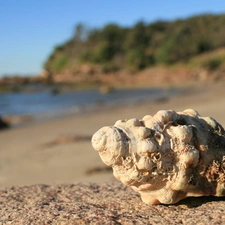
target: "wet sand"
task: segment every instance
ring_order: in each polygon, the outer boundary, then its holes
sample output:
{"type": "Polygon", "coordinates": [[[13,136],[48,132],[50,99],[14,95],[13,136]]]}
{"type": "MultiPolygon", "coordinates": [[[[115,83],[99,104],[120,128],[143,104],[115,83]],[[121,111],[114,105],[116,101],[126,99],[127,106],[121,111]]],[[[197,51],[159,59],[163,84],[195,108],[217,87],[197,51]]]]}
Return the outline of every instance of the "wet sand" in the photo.
{"type": "Polygon", "coordinates": [[[52,184],[57,184],[83,182],[94,182],[99,183],[115,181],[110,169],[105,166],[101,161],[98,155],[93,149],[90,141],[93,134],[100,128],[105,125],[113,125],[117,119],[141,118],[145,115],[150,114],[154,114],[161,109],[172,109],[177,111],[181,111],[188,108],[194,108],[203,116],[209,116],[213,117],[225,127],[225,119],[224,115],[225,109],[224,83],[216,84],[195,85],[184,87],[184,91],[179,95],[166,99],[161,99],[138,104],[129,105],[125,107],[121,106],[99,110],[81,115],[71,116],[44,121],[6,130],[0,131],[0,188],[9,187],[13,185],[52,184]]]}

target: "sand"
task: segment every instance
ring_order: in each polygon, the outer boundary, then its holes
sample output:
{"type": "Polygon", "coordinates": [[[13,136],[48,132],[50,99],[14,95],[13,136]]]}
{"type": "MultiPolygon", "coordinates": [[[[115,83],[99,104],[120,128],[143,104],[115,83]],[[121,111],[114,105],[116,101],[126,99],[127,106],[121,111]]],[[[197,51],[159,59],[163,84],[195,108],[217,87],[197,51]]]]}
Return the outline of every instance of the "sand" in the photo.
{"type": "MultiPolygon", "coordinates": [[[[102,163],[98,155],[93,149],[90,142],[92,134],[105,125],[113,125],[117,119],[141,118],[147,114],[153,114],[162,109],[171,109],[179,111],[189,108],[194,108],[203,116],[209,116],[213,117],[225,127],[225,119],[224,115],[225,109],[224,83],[216,83],[214,84],[197,84],[185,86],[182,93],[174,97],[139,103],[124,107],[120,106],[112,108],[98,109],[93,112],[74,116],[69,116],[31,124],[6,130],[0,131],[0,187],[3,191],[0,194],[1,199],[4,192],[11,193],[15,190],[15,195],[25,190],[35,197],[36,189],[42,184],[52,186],[46,186],[52,189],[61,187],[67,183],[66,190],[69,191],[69,185],[76,185],[80,182],[91,190],[90,184],[94,182],[100,189],[104,189],[105,182],[112,185],[112,189],[120,184],[113,176],[111,170],[102,163]],[[12,189],[12,186],[22,186],[19,188],[12,189]],[[34,186],[24,187],[27,185],[36,185],[34,186]]],[[[143,204],[135,194],[131,194],[131,198],[135,196],[137,207],[143,204]]],[[[1,209],[6,209],[7,200],[2,200],[1,209]]],[[[109,192],[105,191],[107,195],[114,196],[114,191],[109,192]]],[[[10,213],[15,212],[17,208],[13,211],[8,210],[9,215],[15,215],[10,213]]],[[[85,194],[79,187],[76,191],[85,194]]],[[[123,194],[123,189],[119,189],[121,197],[123,194]]],[[[2,222],[0,218],[0,224],[6,224],[7,220],[2,222]]],[[[120,224],[118,220],[114,219],[118,222],[108,224],[120,224]]],[[[87,220],[83,219],[84,224],[88,224],[87,220]]],[[[14,203],[19,205],[15,197],[14,203]]],[[[225,222],[225,217],[219,219],[225,222]]],[[[45,224],[40,222],[31,224],[45,224]]],[[[19,222],[11,224],[21,224],[19,222]]],[[[124,224],[133,224],[131,223],[121,223],[124,224]]],[[[65,190],[64,195],[67,195],[65,190]]],[[[33,217],[31,212],[30,217],[33,217]]],[[[147,213],[147,210],[143,215],[147,213]]]]}
{"type": "Polygon", "coordinates": [[[40,183],[49,184],[74,183],[75,182],[99,182],[114,181],[112,174],[105,170],[105,166],[101,161],[98,155],[93,149],[90,142],[92,134],[105,125],[113,125],[117,119],[142,118],[144,115],[156,113],[159,109],[171,109],[179,111],[189,108],[195,108],[202,116],[211,116],[225,126],[225,119],[224,115],[225,109],[224,84],[215,84],[213,85],[198,85],[186,87],[182,93],[172,98],[125,106],[127,107],[120,107],[97,110],[94,112],[76,116],[72,116],[45,121],[11,129],[0,131],[0,187],[8,187],[12,185],[28,185],[40,183]]]}
{"type": "Polygon", "coordinates": [[[121,224],[126,225],[134,224],[139,225],[159,225],[163,224],[168,225],[174,224],[197,225],[205,225],[224,224],[225,218],[224,202],[225,198],[207,197],[191,198],[183,200],[178,204],[174,205],[148,205],[142,202],[137,194],[129,188],[117,182],[108,184],[98,184],[94,183],[84,184],[56,185],[52,186],[46,185],[35,185],[24,187],[14,187],[4,190],[0,190],[0,200],[1,204],[0,217],[0,224],[43,225],[51,224],[66,225],[96,224],[103,225],[117,225],[121,224]]]}

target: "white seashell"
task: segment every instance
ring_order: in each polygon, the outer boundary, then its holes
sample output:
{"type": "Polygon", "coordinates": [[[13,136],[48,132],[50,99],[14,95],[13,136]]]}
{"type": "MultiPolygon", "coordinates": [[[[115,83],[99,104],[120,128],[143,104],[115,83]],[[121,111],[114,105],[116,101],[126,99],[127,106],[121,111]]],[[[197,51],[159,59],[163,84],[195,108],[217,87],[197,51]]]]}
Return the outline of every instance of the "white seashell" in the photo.
{"type": "Polygon", "coordinates": [[[209,117],[201,117],[194,109],[189,109],[182,112],[177,112],[170,110],[162,110],[158,112],[153,116],[145,116],[142,120],[134,119],[117,121],[115,125],[110,127],[103,127],[92,136],[92,144],[95,150],[98,151],[101,158],[105,164],[112,167],[114,176],[125,184],[131,187],[140,194],[143,201],[149,204],[173,204],[189,196],[206,196],[210,195],[219,196],[225,196],[225,132],[222,126],[215,120],[209,117]]]}

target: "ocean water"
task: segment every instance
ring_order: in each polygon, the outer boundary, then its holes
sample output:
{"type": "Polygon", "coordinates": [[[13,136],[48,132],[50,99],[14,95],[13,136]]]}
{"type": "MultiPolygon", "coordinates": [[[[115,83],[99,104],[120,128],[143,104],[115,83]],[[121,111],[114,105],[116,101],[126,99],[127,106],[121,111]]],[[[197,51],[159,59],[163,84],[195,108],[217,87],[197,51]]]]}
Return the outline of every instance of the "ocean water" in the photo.
{"type": "Polygon", "coordinates": [[[98,89],[80,90],[67,91],[62,93],[54,94],[50,88],[45,88],[41,90],[33,92],[5,93],[0,93],[0,116],[16,116],[27,115],[31,116],[35,119],[39,119],[52,118],[57,116],[73,114],[85,112],[92,110],[98,107],[106,107],[121,104],[125,105],[142,101],[158,99],[165,98],[169,97],[178,93],[180,91],[177,89],[162,89],[158,88],[132,89],[114,89],[111,93],[107,94],[102,94],[98,89]]]}

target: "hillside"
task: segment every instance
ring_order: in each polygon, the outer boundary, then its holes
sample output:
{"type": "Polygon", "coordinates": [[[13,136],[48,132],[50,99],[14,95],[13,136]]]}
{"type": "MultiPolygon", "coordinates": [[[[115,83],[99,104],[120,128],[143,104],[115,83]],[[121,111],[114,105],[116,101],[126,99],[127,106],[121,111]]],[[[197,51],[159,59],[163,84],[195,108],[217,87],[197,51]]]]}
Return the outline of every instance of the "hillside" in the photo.
{"type": "MultiPolygon", "coordinates": [[[[225,31],[224,27],[225,21],[225,15],[212,15],[208,14],[199,16],[192,17],[185,20],[178,20],[170,22],[164,21],[158,21],[148,24],[141,21],[135,24],[133,27],[127,28],[114,24],[109,24],[100,29],[89,29],[81,24],[77,25],[73,36],[70,40],[55,48],[52,53],[46,61],[44,66],[45,70],[45,75],[53,81],[62,82],[71,81],[80,83],[85,82],[99,84],[115,84],[116,81],[121,84],[121,82],[130,83],[143,79],[157,79],[156,83],[166,76],[168,80],[175,80],[179,79],[183,76],[188,80],[192,78],[196,79],[208,79],[208,73],[212,74],[213,79],[220,79],[225,67],[224,63],[225,55],[225,31]],[[215,75],[215,71],[221,75],[215,75]],[[132,80],[127,82],[130,78],[132,80]],[[179,78],[176,75],[179,74],[179,78]]],[[[140,85],[146,84],[144,83],[140,81],[140,85]]]]}

